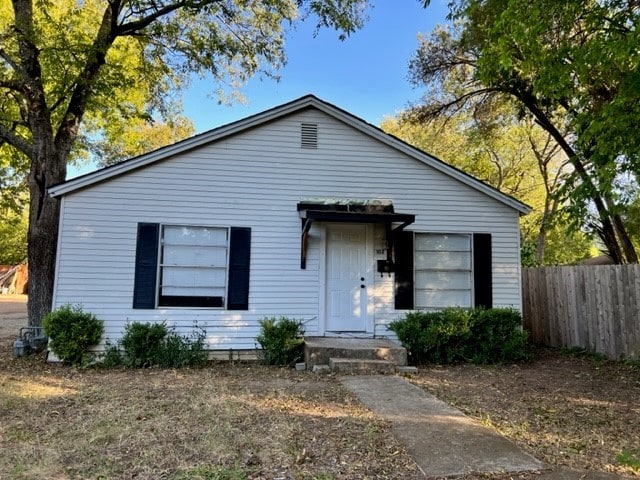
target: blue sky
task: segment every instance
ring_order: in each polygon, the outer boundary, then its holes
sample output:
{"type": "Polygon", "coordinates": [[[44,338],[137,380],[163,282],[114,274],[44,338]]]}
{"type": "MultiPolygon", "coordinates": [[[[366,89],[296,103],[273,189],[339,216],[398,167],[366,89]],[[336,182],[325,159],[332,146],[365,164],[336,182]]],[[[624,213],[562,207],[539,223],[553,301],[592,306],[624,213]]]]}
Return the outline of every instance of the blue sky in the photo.
{"type": "MultiPolygon", "coordinates": [[[[428,33],[438,24],[444,23],[447,12],[447,0],[431,0],[430,6],[424,9],[420,0],[372,0],[369,19],[363,28],[345,40],[340,42],[336,31],[324,29],[314,38],[314,26],[311,21],[301,24],[287,36],[286,50],[288,63],[280,72],[281,81],[254,78],[241,90],[247,102],[220,106],[213,94],[217,88],[209,79],[195,80],[183,96],[184,115],[192,120],[198,133],[220,126],[309,94],[313,94],[375,125],[379,125],[384,117],[393,115],[421,97],[422,91],[411,86],[408,80],[408,63],[417,48],[417,33],[428,33]]],[[[68,178],[94,170],[91,164],[80,168],[70,167],[68,178]]]]}
{"type": "Polygon", "coordinates": [[[314,39],[312,22],[305,22],[288,35],[286,47],[288,63],[281,71],[281,81],[252,79],[242,91],[248,103],[229,106],[217,104],[215,100],[206,95],[216,88],[205,81],[196,81],[184,96],[184,112],[195,124],[197,131],[201,132],[259,112],[307,94],[313,94],[376,125],[385,117],[405,108],[410,101],[419,99],[422,94],[408,83],[408,62],[416,49],[418,32],[429,33],[437,24],[445,22],[447,0],[432,0],[430,6],[424,9],[420,0],[373,0],[368,21],[363,28],[342,42],[335,31],[324,29],[314,39]]]}

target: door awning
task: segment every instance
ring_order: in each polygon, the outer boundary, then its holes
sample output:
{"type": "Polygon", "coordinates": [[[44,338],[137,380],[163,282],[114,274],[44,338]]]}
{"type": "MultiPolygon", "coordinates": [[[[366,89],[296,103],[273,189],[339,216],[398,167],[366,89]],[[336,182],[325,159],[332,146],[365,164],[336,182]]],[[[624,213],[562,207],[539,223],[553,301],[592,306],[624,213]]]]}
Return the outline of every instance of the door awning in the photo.
{"type": "Polygon", "coordinates": [[[308,239],[308,233],[314,221],[321,222],[368,223],[385,224],[388,262],[392,261],[393,241],[393,233],[398,232],[415,221],[415,214],[395,213],[393,205],[390,201],[380,200],[358,201],[347,201],[343,200],[331,201],[326,200],[315,202],[301,202],[296,206],[302,221],[301,252],[301,268],[306,269],[306,255],[308,239]]]}

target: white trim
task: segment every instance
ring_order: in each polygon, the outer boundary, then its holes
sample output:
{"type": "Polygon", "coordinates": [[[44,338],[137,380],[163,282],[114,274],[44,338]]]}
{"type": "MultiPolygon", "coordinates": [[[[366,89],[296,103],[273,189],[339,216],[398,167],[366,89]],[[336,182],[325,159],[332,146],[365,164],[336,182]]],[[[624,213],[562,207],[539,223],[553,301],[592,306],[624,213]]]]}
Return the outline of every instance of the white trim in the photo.
{"type": "Polygon", "coordinates": [[[49,188],[48,193],[54,198],[95,184],[125,173],[174,156],[184,152],[244,131],[304,109],[312,107],[409,156],[483,193],[523,214],[531,212],[530,207],[463,172],[427,154],[355,116],[312,95],[307,95],[293,101],[227,125],[223,126],[149,153],[56,185],[49,188]]]}
{"type": "Polygon", "coordinates": [[[63,220],[64,218],[65,206],[65,200],[64,196],[61,200],[59,216],[59,225],[57,237],[56,252],[53,288],[51,310],[56,309],[55,304],[57,296],[58,282],[58,274],[60,263],[62,243],[63,234],[63,230],[65,223],[63,220]]]}
{"type": "Polygon", "coordinates": [[[367,301],[366,322],[365,332],[368,334],[374,335],[375,331],[375,284],[374,273],[375,269],[374,242],[374,228],[373,224],[366,224],[365,237],[365,263],[367,267],[365,275],[365,280],[367,301]]]}
{"type": "Polygon", "coordinates": [[[326,290],[327,286],[326,273],[326,259],[327,241],[326,224],[317,224],[321,225],[318,229],[320,233],[319,258],[319,270],[318,274],[319,282],[319,294],[318,299],[319,303],[318,308],[319,312],[318,321],[318,334],[322,336],[326,335],[326,290]]]}

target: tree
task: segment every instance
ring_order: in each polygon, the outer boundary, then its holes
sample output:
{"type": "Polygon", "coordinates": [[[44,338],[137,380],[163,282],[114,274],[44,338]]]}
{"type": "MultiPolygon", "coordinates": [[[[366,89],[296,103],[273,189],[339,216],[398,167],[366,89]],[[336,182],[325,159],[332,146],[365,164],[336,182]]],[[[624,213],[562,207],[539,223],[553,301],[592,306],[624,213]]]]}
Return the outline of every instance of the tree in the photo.
{"type": "Polygon", "coordinates": [[[568,217],[574,219],[575,225],[600,233],[609,254],[617,263],[636,263],[638,258],[624,223],[625,200],[621,195],[621,185],[629,174],[635,176],[638,172],[640,140],[633,133],[633,126],[640,118],[640,41],[636,29],[639,11],[637,3],[618,0],[572,0],[550,3],[543,0],[459,0],[451,3],[451,17],[459,22],[454,30],[439,29],[422,42],[410,66],[413,82],[430,87],[424,103],[413,110],[416,118],[430,118],[454,111],[473,99],[479,107],[497,97],[507,97],[517,102],[523,115],[529,116],[550,134],[565,155],[573,170],[563,178],[562,198],[567,200],[568,217]],[[456,76],[461,88],[452,95],[438,95],[438,86],[442,78],[456,76]]]}
{"type": "MultiPolygon", "coordinates": [[[[30,195],[28,249],[30,287],[28,309],[30,325],[38,325],[51,306],[59,216],[59,200],[48,197],[47,188],[65,180],[67,163],[82,143],[78,141],[84,121],[104,115],[150,118],[149,110],[161,111],[167,104],[167,96],[185,84],[191,74],[211,74],[216,81],[238,85],[260,70],[271,76],[284,61],[284,26],[294,21],[299,13],[315,15],[318,27],[333,27],[340,31],[343,38],[361,26],[365,15],[366,0],[103,0],[65,1],[0,0],[0,140],[29,160],[28,182],[30,195]],[[130,103],[118,93],[136,86],[142,77],[151,88],[144,104],[148,111],[141,111],[139,103],[130,103]]],[[[91,138],[93,132],[85,132],[85,138],[91,138]]]]}

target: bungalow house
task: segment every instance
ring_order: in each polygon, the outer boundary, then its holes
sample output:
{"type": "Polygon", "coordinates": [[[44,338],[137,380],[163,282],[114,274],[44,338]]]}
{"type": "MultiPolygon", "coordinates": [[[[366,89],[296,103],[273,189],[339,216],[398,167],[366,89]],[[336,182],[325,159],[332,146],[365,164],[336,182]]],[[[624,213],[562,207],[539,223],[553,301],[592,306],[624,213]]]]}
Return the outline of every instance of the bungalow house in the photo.
{"type": "Polygon", "coordinates": [[[195,324],[206,329],[208,344],[212,350],[254,351],[260,318],[285,316],[303,320],[307,336],[393,337],[386,324],[413,309],[436,309],[448,306],[500,306],[521,308],[518,216],[528,213],[529,207],[329,103],[309,95],[250,117],[52,187],[49,194],[62,200],[53,308],[69,303],[78,304],[104,321],[106,338],[117,341],[128,321],[165,321],[187,335],[195,324]]]}

